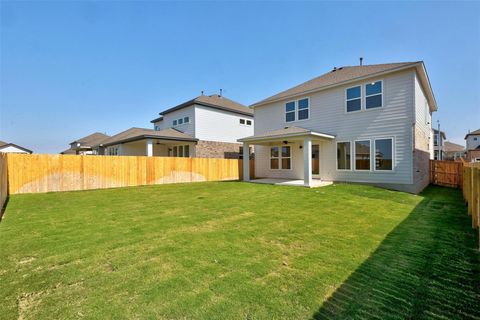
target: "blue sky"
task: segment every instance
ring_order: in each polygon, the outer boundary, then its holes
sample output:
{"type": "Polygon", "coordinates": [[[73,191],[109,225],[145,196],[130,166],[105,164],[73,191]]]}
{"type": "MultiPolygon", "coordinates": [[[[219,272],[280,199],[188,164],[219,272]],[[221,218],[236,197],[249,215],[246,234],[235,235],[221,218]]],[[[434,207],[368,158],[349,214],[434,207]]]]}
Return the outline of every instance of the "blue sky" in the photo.
{"type": "Polygon", "coordinates": [[[150,121],[161,111],[199,95],[201,90],[211,94],[223,88],[226,96],[248,105],[342,65],[356,65],[361,55],[366,64],[424,60],[440,108],[433,118],[439,119],[450,140],[461,144],[467,130],[480,129],[480,2],[338,2],[106,2],[1,2],[0,6],[0,139],[22,145],[40,153],[57,153],[67,148],[70,141],[96,131],[113,134],[133,126],[150,127],[150,121]]]}

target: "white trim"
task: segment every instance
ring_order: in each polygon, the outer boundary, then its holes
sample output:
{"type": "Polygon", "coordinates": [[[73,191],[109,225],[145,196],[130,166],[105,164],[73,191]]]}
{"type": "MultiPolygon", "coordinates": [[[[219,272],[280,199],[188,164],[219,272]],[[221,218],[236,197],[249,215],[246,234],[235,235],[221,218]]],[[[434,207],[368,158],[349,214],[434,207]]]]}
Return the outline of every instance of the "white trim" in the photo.
{"type": "Polygon", "coordinates": [[[311,100],[309,96],[305,96],[294,100],[290,100],[285,102],[284,105],[284,124],[288,124],[296,122],[301,122],[305,121],[310,120],[311,110],[311,100]],[[308,110],[308,117],[304,119],[298,119],[298,112],[300,111],[298,107],[298,103],[300,100],[304,100],[307,99],[308,103],[308,108],[300,110],[308,110]],[[286,115],[287,113],[291,113],[294,112],[295,118],[294,116],[294,120],[290,121],[286,121],[286,115]],[[287,112],[286,110],[286,106],[288,103],[292,103],[293,101],[294,105],[294,111],[291,111],[287,112]]]}
{"type": "Polygon", "coordinates": [[[358,172],[364,172],[369,173],[367,172],[372,172],[372,139],[368,138],[364,139],[358,139],[353,141],[353,151],[354,149],[353,156],[353,171],[358,172]],[[365,142],[363,141],[368,141],[369,143],[369,169],[357,169],[356,166],[356,142],[365,142]]]}
{"type": "Polygon", "coordinates": [[[284,145],[276,145],[270,146],[269,153],[269,170],[277,171],[279,170],[290,170],[290,172],[293,168],[293,162],[292,145],[286,144],[288,145],[282,144],[284,145]],[[289,147],[290,149],[290,157],[282,157],[282,147],[289,147]],[[282,159],[290,159],[290,168],[286,169],[282,168],[282,159]],[[271,167],[271,160],[274,159],[278,159],[278,168],[275,168],[277,169],[271,167]],[[271,149],[274,148],[279,148],[278,153],[278,157],[272,157],[272,154],[271,149]]]}
{"type": "Polygon", "coordinates": [[[339,140],[341,141],[336,141],[335,148],[335,155],[334,153],[335,161],[335,167],[336,171],[345,172],[351,172],[353,167],[352,164],[352,158],[353,160],[352,153],[352,142],[348,140],[343,140],[345,141],[339,140]],[[350,145],[350,169],[338,169],[338,159],[337,155],[338,149],[338,144],[341,143],[347,143],[347,141],[350,145]]]}
{"type": "Polygon", "coordinates": [[[363,95],[362,84],[357,85],[346,88],[345,89],[345,107],[344,112],[348,114],[353,113],[359,112],[363,110],[363,95]],[[360,109],[358,110],[352,111],[348,111],[348,107],[347,105],[348,101],[356,100],[359,99],[360,99],[360,109]],[[359,87],[360,87],[360,96],[361,97],[357,98],[348,99],[347,91],[350,89],[356,88],[359,87]]]}
{"type": "Polygon", "coordinates": [[[384,80],[382,79],[380,79],[375,81],[369,82],[364,84],[365,89],[364,102],[364,111],[381,108],[385,107],[384,106],[384,80]],[[377,107],[369,108],[368,109],[366,105],[366,101],[367,97],[369,97],[378,96],[376,95],[381,95],[381,106],[377,107]],[[376,82],[380,82],[381,84],[381,92],[376,94],[369,95],[367,96],[367,90],[366,86],[369,84],[376,83],[376,82]]]}
{"type": "Polygon", "coordinates": [[[264,137],[260,137],[256,138],[255,136],[243,138],[236,141],[241,142],[249,142],[262,141],[266,141],[280,139],[295,137],[299,137],[311,135],[314,136],[329,139],[333,139],[336,137],[335,136],[327,134],[319,133],[311,131],[307,131],[309,132],[304,132],[279,135],[270,136],[264,137]]]}
{"type": "Polygon", "coordinates": [[[374,156],[374,163],[373,170],[374,172],[387,173],[393,173],[395,172],[396,154],[396,148],[395,137],[393,136],[387,136],[385,137],[377,137],[373,138],[374,144],[374,150],[373,148],[374,156]],[[377,170],[376,167],[376,141],[378,140],[391,140],[392,142],[392,169],[390,170],[377,170]]]}

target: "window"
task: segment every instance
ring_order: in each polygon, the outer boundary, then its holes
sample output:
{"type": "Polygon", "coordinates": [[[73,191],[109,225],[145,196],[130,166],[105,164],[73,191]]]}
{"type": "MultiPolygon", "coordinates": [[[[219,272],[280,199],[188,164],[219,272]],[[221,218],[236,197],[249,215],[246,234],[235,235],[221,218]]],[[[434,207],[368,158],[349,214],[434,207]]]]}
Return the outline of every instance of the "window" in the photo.
{"type": "Polygon", "coordinates": [[[355,141],[355,170],[370,170],[370,140],[365,140],[363,141],[355,141]]]}
{"type": "Polygon", "coordinates": [[[189,117],[187,116],[183,118],[184,122],[185,123],[189,123],[190,121],[189,117]]]}
{"type": "Polygon", "coordinates": [[[240,124],[244,125],[245,123],[245,119],[239,119],[240,124]]]}
{"type": "Polygon", "coordinates": [[[178,125],[184,124],[183,123],[183,118],[179,118],[181,119],[178,119],[178,125]]]}
{"type": "Polygon", "coordinates": [[[382,171],[389,171],[393,170],[393,139],[390,138],[386,139],[375,139],[375,170],[382,171]]]}
{"type": "Polygon", "coordinates": [[[347,112],[350,112],[357,111],[361,110],[361,86],[355,86],[357,87],[348,88],[346,91],[346,108],[347,112]]]}
{"type": "Polygon", "coordinates": [[[290,122],[295,121],[295,101],[286,103],[285,110],[285,120],[286,122],[290,122]]]}
{"type": "Polygon", "coordinates": [[[282,169],[291,169],[291,157],[290,146],[282,146],[281,159],[281,164],[282,169]]]}
{"type": "Polygon", "coordinates": [[[243,119],[239,119],[239,123],[242,125],[250,126],[252,125],[252,121],[251,120],[243,119]]]}
{"type": "Polygon", "coordinates": [[[279,147],[278,146],[274,147],[271,147],[270,158],[270,168],[273,169],[291,169],[291,147],[289,146],[283,146],[279,147]]]}
{"type": "Polygon", "coordinates": [[[308,98],[304,99],[298,100],[298,120],[304,120],[309,118],[309,99],[308,98]]]}
{"type": "Polygon", "coordinates": [[[380,107],[382,107],[382,81],[378,81],[367,84],[366,83],[365,94],[365,108],[368,109],[380,107]]]}
{"type": "Polygon", "coordinates": [[[252,121],[251,120],[247,120],[246,123],[249,127],[250,126],[252,125],[252,121]]]}
{"type": "Polygon", "coordinates": [[[476,141],[477,141],[477,137],[474,137],[473,140],[476,141]]]}
{"type": "Polygon", "coordinates": [[[434,146],[438,146],[438,134],[434,134],[434,146]]]}
{"type": "Polygon", "coordinates": [[[172,151],[172,156],[175,157],[188,157],[190,156],[189,145],[182,145],[178,146],[173,146],[172,151]]]}
{"type": "Polygon", "coordinates": [[[154,130],[157,131],[161,130],[160,129],[160,126],[154,126],[154,130]]]}
{"type": "Polygon", "coordinates": [[[273,147],[271,148],[270,161],[270,168],[273,169],[279,169],[279,147],[273,147]]]}
{"type": "Polygon", "coordinates": [[[337,169],[340,170],[350,170],[351,168],[351,149],[350,142],[338,142],[337,145],[337,169]]]}

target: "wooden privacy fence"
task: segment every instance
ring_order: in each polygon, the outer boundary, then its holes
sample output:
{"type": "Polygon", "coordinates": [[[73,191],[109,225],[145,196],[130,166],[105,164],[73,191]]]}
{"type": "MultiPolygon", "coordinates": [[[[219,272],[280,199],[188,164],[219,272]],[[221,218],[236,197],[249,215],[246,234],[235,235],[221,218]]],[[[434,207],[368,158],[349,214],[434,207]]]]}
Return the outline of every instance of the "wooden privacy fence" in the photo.
{"type": "Polygon", "coordinates": [[[8,194],[8,190],[7,188],[8,184],[7,175],[7,158],[6,154],[2,153],[0,153],[0,218],[1,216],[1,212],[4,206],[7,199],[8,194]]]}
{"type": "MultiPolygon", "coordinates": [[[[243,166],[242,160],[230,159],[198,158],[151,157],[139,156],[91,156],[69,155],[41,155],[7,154],[8,167],[8,193],[10,194],[81,190],[146,185],[189,182],[237,180],[242,179],[243,166]]],[[[251,172],[253,172],[253,160],[251,160],[251,172]]]]}
{"type": "Polygon", "coordinates": [[[480,224],[480,164],[478,165],[471,164],[463,166],[463,174],[464,178],[463,187],[463,195],[468,207],[468,213],[472,218],[472,225],[474,228],[478,228],[480,224]]]}
{"type": "Polygon", "coordinates": [[[463,184],[463,163],[461,162],[448,161],[434,160],[430,160],[430,183],[442,186],[458,188],[462,188],[463,184]]]}

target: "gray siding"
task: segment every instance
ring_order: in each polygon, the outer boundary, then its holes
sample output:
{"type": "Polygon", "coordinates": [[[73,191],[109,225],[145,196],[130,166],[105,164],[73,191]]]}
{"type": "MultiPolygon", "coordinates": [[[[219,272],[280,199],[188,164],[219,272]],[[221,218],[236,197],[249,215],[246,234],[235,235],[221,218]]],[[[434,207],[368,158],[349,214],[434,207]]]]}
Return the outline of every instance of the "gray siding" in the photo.
{"type": "MultiPolygon", "coordinates": [[[[352,141],[362,139],[372,139],[372,149],[374,138],[392,137],[394,141],[394,147],[395,160],[393,172],[378,172],[340,171],[336,170],[336,145],[334,141],[320,143],[320,175],[322,179],[341,181],[402,184],[413,184],[413,160],[412,153],[413,149],[414,97],[415,71],[405,71],[378,78],[372,78],[368,80],[319,92],[309,95],[310,101],[310,119],[306,120],[286,123],[284,119],[284,107],[287,100],[255,108],[255,135],[286,126],[297,126],[324,133],[336,135],[336,141],[352,141]],[[353,113],[345,113],[345,89],[354,85],[372,82],[377,80],[383,80],[383,95],[384,107],[353,113]]],[[[256,175],[263,177],[280,177],[282,172],[269,170],[269,148],[256,146],[256,175]]],[[[301,153],[294,153],[293,166],[302,166],[284,174],[290,176],[298,171],[298,178],[303,178],[303,161],[301,153]]]]}

